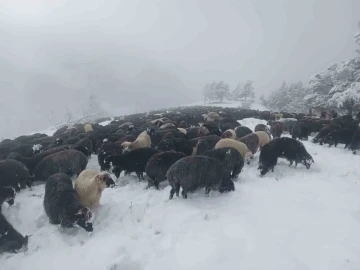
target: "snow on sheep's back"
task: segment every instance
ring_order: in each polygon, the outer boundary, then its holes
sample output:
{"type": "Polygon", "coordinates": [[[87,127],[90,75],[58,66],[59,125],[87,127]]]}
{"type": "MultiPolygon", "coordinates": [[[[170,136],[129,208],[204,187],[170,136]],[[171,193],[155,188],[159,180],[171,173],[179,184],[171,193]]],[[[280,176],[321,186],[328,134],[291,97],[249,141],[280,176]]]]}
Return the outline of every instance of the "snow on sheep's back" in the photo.
{"type": "MultiPolygon", "coordinates": [[[[94,231],[91,236],[81,229],[63,229],[50,224],[42,206],[45,185],[39,185],[30,190],[24,190],[18,194],[12,207],[3,206],[3,213],[16,229],[24,235],[31,235],[26,253],[0,255],[1,270],[22,269],[52,270],[75,269],[79,270],[118,269],[134,270],[147,269],[184,269],[189,270],[238,269],[292,269],[341,270],[360,269],[360,212],[360,172],[357,168],[360,158],[341,148],[330,148],[303,142],[315,161],[310,170],[301,165],[297,168],[289,167],[287,161],[279,160],[274,172],[260,178],[257,169],[258,153],[250,165],[246,165],[235,184],[236,188],[234,192],[222,194],[213,191],[211,197],[206,198],[203,190],[189,195],[188,201],[177,197],[168,201],[170,187],[164,182],[160,187],[160,191],[145,188],[147,184],[132,176],[121,177],[119,187],[104,190],[101,200],[101,207],[95,211],[94,231]]],[[[96,156],[92,156],[88,168],[99,168],[96,156]]],[[[250,125],[256,125],[255,119],[245,120],[250,125]]]]}

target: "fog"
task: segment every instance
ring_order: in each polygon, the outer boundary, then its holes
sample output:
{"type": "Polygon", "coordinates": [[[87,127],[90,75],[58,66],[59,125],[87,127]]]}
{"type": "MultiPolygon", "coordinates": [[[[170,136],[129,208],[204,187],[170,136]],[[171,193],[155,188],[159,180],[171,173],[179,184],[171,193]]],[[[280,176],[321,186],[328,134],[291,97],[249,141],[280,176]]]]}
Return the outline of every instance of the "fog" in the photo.
{"type": "Polygon", "coordinates": [[[201,93],[202,86],[209,81],[223,79],[234,88],[237,83],[252,79],[258,96],[262,93],[266,94],[275,89],[285,80],[289,82],[301,80],[306,84],[313,73],[324,70],[330,64],[353,56],[355,50],[354,37],[359,19],[360,1],[321,0],[305,1],[271,0],[236,1],[225,0],[79,0],[0,0],[0,88],[1,92],[0,109],[0,137],[9,137],[42,129],[63,119],[66,109],[76,115],[81,114],[84,99],[91,93],[97,97],[111,115],[179,105],[202,100],[201,93]]]}

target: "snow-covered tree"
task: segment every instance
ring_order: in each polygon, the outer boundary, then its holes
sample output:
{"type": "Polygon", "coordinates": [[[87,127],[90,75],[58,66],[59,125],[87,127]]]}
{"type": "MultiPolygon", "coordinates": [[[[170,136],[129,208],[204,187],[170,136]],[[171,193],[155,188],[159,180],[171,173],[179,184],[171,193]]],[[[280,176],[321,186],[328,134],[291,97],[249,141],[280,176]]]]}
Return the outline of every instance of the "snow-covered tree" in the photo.
{"type": "Polygon", "coordinates": [[[255,98],[255,93],[253,85],[253,81],[249,80],[248,80],[244,86],[242,90],[239,95],[240,98],[244,98],[246,100],[248,98],[255,98]]]}
{"type": "Polygon", "coordinates": [[[265,106],[267,106],[267,102],[268,103],[266,99],[263,94],[260,96],[260,103],[265,106]]]}
{"type": "Polygon", "coordinates": [[[107,116],[107,112],[103,109],[99,100],[94,94],[89,93],[89,96],[84,100],[82,108],[82,118],[78,121],[90,121],[95,120],[99,118],[107,116]]]}
{"type": "Polygon", "coordinates": [[[230,88],[228,84],[226,84],[223,80],[217,82],[215,81],[209,84],[205,85],[204,89],[203,90],[203,94],[206,100],[212,101],[216,100],[220,102],[224,101],[222,100],[230,96],[230,88]]]}
{"type": "Polygon", "coordinates": [[[360,82],[360,58],[353,58],[342,62],[331,65],[327,70],[312,77],[310,81],[310,94],[305,97],[306,103],[310,107],[321,109],[336,109],[343,112],[352,113],[353,109],[357,108],[357,83],[360,82]]]}
{"type": "Polygon", "coordinates": [[[230,86],[223,81],[222,80],[218,82],[217,82],[215,86],[215,93],[216,99],[220,102],[224,101],[222,100],[229,97],[230,95],[230,86]]]}
{"type": "Polygon", "coordinates": [[[216,82],[212,82],[205,85],[203,89],[203,95],[206,103],[206,101],[208,101],[210,102],[215,100],[216,99],[215,92],[215,88],[216,82]]]}
{"type": "Polygon", "coordinates": [[[69,107],[66,107],[65,110],[65,117],[64,122],[67,124],[73,123],[72,122],[74,119],[72,112],[67,108],[69,107]]]}
{"type": "Polygon", "coordinates": [[[288,104],[290,100],[288,96],[288,87],[285,81],[284,81],[278,90],[275,91],[271,93],[267,101],[268,105],[268,107],[274,110],[278,111],[283,110],[284,107],[288,104]]]}
{"type": "Polygon", "coordinates": [[[298,113],[306,111],[306,106],[304,100],[305,95],[307,95],[308,91],[303,85],[300,81],[289,85],[284,81],[278,90],[271,93],[269,97],[265,102],[266,106],[276,111],[296,112],[298,113]]]}
{"type": "Polygon", "coordinates": [[[353,114],[354,110],[358,111],[360,108],[360,82],[353,82],[342,92],[336,92],[329,101],[331,105],[332,104],[337,105],[335,106],[344,110],[349,114],[353,114]]]}
{"type": "Polygon", "coordinates": [[[239,83],[232,92],[231,95],[232,98],[236,100],[239,100],[240,98],[240,94],[242,93],[243,89],[242,85],[240,84],[242,83],[239,83]]]}

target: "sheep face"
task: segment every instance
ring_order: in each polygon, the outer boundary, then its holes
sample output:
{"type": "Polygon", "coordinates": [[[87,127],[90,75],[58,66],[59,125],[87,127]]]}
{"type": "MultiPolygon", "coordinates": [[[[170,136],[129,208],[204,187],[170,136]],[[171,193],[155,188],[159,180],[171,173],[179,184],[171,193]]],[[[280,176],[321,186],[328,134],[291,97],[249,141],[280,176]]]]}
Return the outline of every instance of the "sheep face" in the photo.
{"type": "Polygon", "coordinates": [[[115,186],[115,182],[112,180],[111,176],[107,173],[101,173],[96,176],[96,180],[98,183],[101,189],[102,190],[106,188],[113,187],[115,186]]]}
{"type": "Polygon", "coordinates": [[[315,162],[314,161],[313,158],[309,155],[305,157],[304,157],[301,162],[307,169],[310,169],[311,164],[315,162]]]}
{"type": "Polygon", "coordinates": [[[10,206],[14,204],[14,200],[16,193],[15,189],[14,189],[10,187],[5,187],[0,189],[1,197],[3,198],[0,198],[1,201],[6,201],[10,206]]]}
{"type": "Polygon", "coordinates": [[[229,178],[231,177],[226,177],[221,183],[221,184],[219,188],[219,192],[222,193],[233,191],[235,191],[235,187],[234,182],[229,178]]]}
{"type": "Polygon", "coordinates": [[[260,164],[258,168],[259,171],[260,169],[260,173],[262,177],[263,176],[267,173],[269,172],[270,168],[267,167],[261,164],[260,164]]]}
{"type": "Polygon", "coordinates": [[[234,137],[232,133],[230,133],[232,132],[228,130],[226,131],[222,134],[221,138],[227,138],[234,139],[234,137]]]}
{"type": "Polygon", "coordinates": [[[93,231],[92,220],[92,214],[89,208],[81,208],[75,215],[75,224],[84,229],[88,232],[92,232],[93,231]]]}

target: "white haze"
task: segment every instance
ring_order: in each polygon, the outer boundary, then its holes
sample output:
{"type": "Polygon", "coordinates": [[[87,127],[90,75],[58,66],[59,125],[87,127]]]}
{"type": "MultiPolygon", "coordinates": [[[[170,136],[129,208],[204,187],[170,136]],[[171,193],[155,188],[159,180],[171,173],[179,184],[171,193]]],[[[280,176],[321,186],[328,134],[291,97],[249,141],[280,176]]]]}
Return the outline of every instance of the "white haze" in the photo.
{"type": "Polygon", "coordinates": [[[279,0],[235,1],[227,0],[106,0],[102,1],[88,0],[1,0],[0,5],[0,122],[1,126],[0,137],[7,137],[41,129],[49,125],[49,119],[53,122],[63,119],[67,108],[75,114],[81,113],[81,102],[88,93],[95,94],[110,113],[133,112],[194,102],[201,100],[201,88],[207,81],[223,79],[233,87],[240,81],[254,80],[257,93],[267,93],[278,87],[283,80],[291,81],[302,80],[306,83],[311,75],[326,68],[330,63],[351,57],[355,53],[354,36],[359,18],[360,0],[318,0],[295,1],[279,0]]]}

